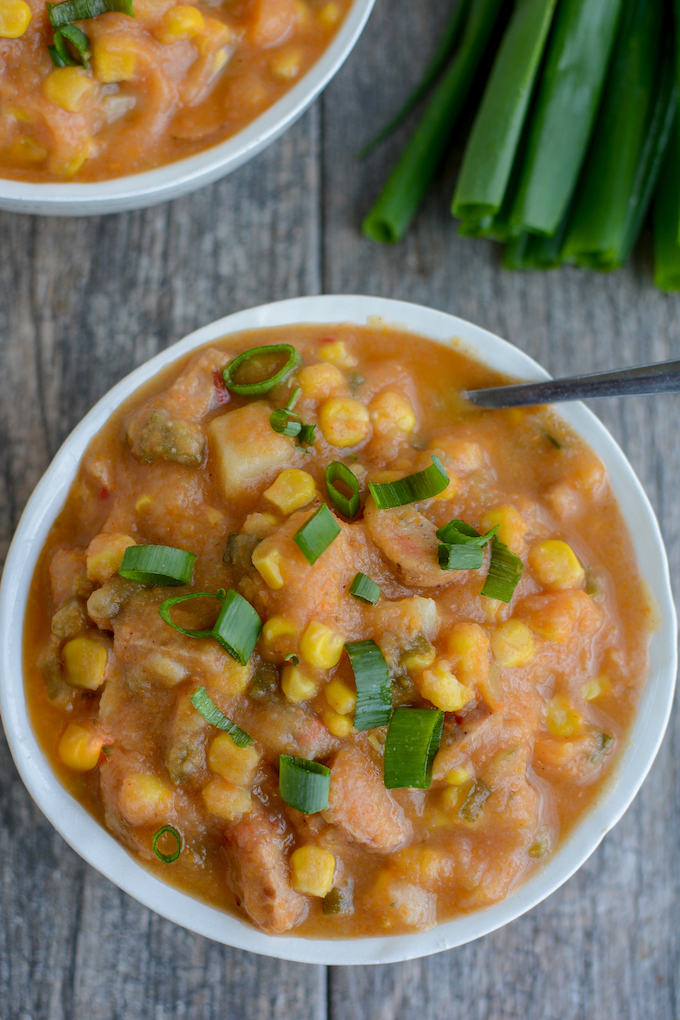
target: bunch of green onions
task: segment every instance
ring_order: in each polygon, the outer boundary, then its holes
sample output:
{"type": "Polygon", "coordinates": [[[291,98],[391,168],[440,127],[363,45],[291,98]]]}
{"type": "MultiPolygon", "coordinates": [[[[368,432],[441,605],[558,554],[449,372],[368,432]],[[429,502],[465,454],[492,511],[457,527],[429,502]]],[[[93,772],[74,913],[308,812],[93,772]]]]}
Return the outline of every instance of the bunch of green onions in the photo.
{"type": "Polygon", "coordinates": [[[546,269],[568,264],[604,271],[620,267],[629,256],[654,201],[655,283],[664,290],[680,290],[680,125],[677,113],[680,59],[680,0],[645,0],[460,0],[422,82],[395,118],[361,154],[369,152],[392,132],[430,90],[431,98],[383,190],[362,224],[366,237],[390,244],[404,237],[466,112],[473,118],[451,204],[461,235],[493,238],[503,244],[503,264],[510,269],[546,269]]]}

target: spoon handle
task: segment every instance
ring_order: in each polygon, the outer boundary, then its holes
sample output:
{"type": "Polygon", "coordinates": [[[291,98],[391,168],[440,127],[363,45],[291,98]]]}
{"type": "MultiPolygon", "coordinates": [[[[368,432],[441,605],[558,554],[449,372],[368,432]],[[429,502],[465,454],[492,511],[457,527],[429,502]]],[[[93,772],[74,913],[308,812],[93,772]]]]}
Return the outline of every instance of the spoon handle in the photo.
{"type": "Polygon", "coordinates": [[[680,392],[680,361],[670,361],[649,365],[538,382],[509,385],[463,392],[463,396],[477,405],[490,408],[504,408],[579,400],[598,397],[632,395],[643,395],[680,392]]]}

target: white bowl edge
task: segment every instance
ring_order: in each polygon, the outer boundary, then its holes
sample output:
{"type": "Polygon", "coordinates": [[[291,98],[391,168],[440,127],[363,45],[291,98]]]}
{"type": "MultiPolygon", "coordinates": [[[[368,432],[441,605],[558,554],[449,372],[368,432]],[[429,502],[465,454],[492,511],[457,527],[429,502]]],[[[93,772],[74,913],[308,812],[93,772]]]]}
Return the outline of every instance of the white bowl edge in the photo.
{"type": "Polygon", "coordinates": [[[342,295],[292,299],[236,313],[199,329],[132,372],[101,399],[65,441],[26,506],[8,554],[0,591],[0,709],[13,758],[26,786],[40,809],[76,852],[119,887],[161,915],[197,933],[237,948],[293,961],[335,965],[391,963],[427,955],[474,940],[514,920],[556,890],[581,866],[627,809],[652,765],[665,731],[672,705],[677,661],[676,618],[665,551],[654,512],[626,457],[598,419],[581,404],[562,405],[561,413],[607,464],[612,485],[630,528],[640,568],[659,607],[662,622],[651,640],[649,677],[625,751],[604,793],[549,860],[502,902],[442,924],[428,931],[390,937],[349,940],[317,940],[266,936],[243,921],[196,900],[159,881],[134,860],[61,786],[35,739],[27,713],[22,680],[22,631],[28,590],[39,551],[64,500],[87,443],[122,401],[161,369],[194,348],[239,330],[305,323],[364,323],[374,315],[442,343],[458,339],[471,354],[502,372],[529,379],[548,378],[547,373],[527,355],[487,331],[448,314],[404,302],[360,296],[342,295]]]}
{"type": "Polygon", "coordinates": [[[353,49],[371,13],[375,0],[355,0],[335,37],[316,62],[294,87],[243,129],[224,141],[190,156],[147,171],[93,183],[36,183],[0,178],[0,210],[36,215],[67,216],[102,215],[145,208],[186,195],[227,175],[258,154],[285,132],[307,109],[338,71],[353,49]]]}

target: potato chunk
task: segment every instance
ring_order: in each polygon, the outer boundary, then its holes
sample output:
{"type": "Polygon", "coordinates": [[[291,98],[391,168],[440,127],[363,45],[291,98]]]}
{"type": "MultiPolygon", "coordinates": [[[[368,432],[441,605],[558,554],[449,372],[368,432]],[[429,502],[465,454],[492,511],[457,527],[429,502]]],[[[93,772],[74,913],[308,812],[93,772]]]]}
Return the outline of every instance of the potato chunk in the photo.
{"type": "Polygon", "coordinates": [[[296,456],[295,444],[290,438],[274,432],[269,423],[271,408],[261,400],[226,413],[212,421],[207,428],[211,451],[216,463],[219,479],[226,498],[230,499],[264,485],[270,484],[280,471],[292,465],[296,456]]]}

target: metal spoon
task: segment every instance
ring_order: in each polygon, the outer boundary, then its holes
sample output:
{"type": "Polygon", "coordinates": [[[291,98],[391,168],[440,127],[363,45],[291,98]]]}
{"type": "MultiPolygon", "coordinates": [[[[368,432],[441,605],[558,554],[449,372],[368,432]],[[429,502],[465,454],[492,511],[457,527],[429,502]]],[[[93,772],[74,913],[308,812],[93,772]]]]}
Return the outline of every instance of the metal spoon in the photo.
{"type": "Polygon", "coordinates": [[[539,382],[516,384],[469,391],[464,391],[462,395],[477,405],[489,408],[504,408],[579,400],[598,397],[630,395],[643,395],[680,392],[680,361],[668,361],[650,365],[539,382]]]}

